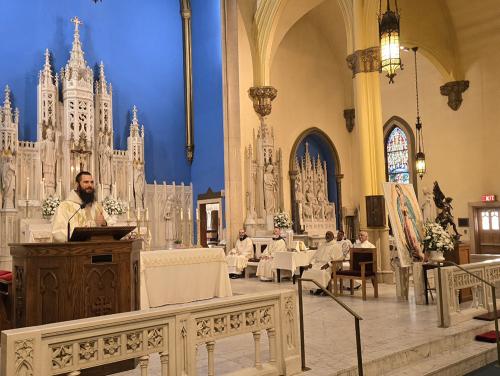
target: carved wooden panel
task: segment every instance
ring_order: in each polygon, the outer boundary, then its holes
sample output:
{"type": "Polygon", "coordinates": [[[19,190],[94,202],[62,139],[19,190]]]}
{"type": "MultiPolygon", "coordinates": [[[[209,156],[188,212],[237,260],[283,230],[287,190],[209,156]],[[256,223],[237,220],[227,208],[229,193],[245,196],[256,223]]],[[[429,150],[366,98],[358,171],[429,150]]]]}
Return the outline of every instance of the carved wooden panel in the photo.
{"type": "Polygon", "coordinates": [[[26,300],[25,292],[25,288],[24,267],[16,265],[14,267],[14,275],[15,297],[15,327],[25,326],[26,317],[25,304],[25,298],[26,300]]]}
{"type": "Polygon", "coordinates": [[[61,296],[60,291],[60,282],[57,274],[57,269],[53,268],[54,269],[41,269],[40,274],[39,287],[40,291],[42,323],[51,323],[59,321],[59,297],[61,296]]]}
{"type": "Polygon", "coordinates": [[[99,316],[118,312],[117,301],[117,289],[120,284],[117,264],[109,264],[108,263],[101,265],[92,264],[88,265],[85,265],[85,317],[99,316]]]}

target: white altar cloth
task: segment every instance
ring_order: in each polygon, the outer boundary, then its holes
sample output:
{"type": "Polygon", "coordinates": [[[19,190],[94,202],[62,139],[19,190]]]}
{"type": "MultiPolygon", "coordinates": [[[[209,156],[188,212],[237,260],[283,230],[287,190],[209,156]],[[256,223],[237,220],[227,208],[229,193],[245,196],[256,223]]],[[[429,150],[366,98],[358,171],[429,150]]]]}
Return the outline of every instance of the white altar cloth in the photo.
{"type": "Polygon", "coordinates": [[[294,252],[287,251],[281,252],[275,252],[273,255],[273,269],[290,270],[293,274],[297,267],[309,265],[310,261],[314,255],[317,250],[306,250],[308,251],[294,252]]]}
{"type": "Polygon", "coordinates": [[[192,249],[185,249],[146,251],[141,251],[141,310],[171,304],[184,303],[216,297],[225,297],[232,296],[232,292],[223,248],[196,248],[192,249]]]}

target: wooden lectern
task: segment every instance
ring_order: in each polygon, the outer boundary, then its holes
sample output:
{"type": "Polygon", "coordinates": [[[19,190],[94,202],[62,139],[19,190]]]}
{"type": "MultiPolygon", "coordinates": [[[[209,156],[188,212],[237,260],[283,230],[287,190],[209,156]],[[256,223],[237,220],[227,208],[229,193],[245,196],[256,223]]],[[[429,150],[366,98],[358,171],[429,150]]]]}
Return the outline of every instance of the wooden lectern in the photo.
{"type": "Polygon", "coordinates": [[[94,240],[84,242],[10,244],[10,251],[13,261],[13,304],[14,308],[13,327],[17,328],[130,311],[140,309],[140,240],[94,240]]]}

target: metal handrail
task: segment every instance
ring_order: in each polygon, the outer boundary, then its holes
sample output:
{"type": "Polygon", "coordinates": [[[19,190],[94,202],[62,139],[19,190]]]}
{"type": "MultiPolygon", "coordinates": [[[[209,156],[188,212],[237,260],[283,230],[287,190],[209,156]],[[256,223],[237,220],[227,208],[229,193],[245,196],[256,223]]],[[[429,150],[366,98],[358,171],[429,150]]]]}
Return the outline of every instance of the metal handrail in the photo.
{"type": "Polygon", "coordinates": [[[301,343],[301,359],[302,371],[310,370],[305,363],[305,354],[304,331],[303,309],[302,286],[302,281],[311,282],[313,283],[326,294],[329,296],[353,316],[355,320],[356,344],[357,351],[358,373],[359,376],[363,376],[362,354],[361,349],[361,345],[360,330],[359,321],[364,319],[353,310],[327,290],[315,280],[304,278],[297,278],[298,282],[299,312],[300,329],[301,343]]]}
{"type": "Polygon", "coordinates": [[[495,330],[497,350],[497,362],[496,367],[500,367],[500,338],[499,329],[497,308],[496,301],[496,289],[495,285],[487,281],[457,264],[451,261],[444,261],[442,262],[438,262],[438,275],[439,295],[440,313],[441,327],[444,327],[443,301],[442,294],[441,269],[441,264],[446,265],[446,264],[454,266],[465,272],[470,275],[476,278],[487,285],[491,287],[493,306],[495,326],[495,330]]]}

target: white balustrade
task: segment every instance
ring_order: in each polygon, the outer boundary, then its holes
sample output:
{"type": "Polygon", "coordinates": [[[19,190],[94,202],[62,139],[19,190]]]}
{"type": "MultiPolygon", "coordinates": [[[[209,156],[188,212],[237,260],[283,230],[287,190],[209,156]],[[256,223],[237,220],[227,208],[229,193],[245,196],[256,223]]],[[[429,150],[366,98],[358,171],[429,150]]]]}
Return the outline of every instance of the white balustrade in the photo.
{"type": "MultiPolygon", "coordinates": [[[[475,316],[494,311],[490,286],[486,285],[478,279],[455,266],[449,266],[441,268],[442,297],[443,301],[443,323],[446,328],[461,322],[469,320],[475,316]],[[472,302],[459,303],[459,290],[471,288],[473,297],[472,302]]],[[[500,280],[500,258],[498,259],[462,265],[460,266],[481,278],[493,284],[499,284],[500,280]]],[[[438,325],[440,325],[440,304],[437,304],[438,325]]],[[[436,285],[438,287],[438,268],[434,269],[436,285]]],[[[437,303],[439,300],[439,287],[438,292],[437,303]]],[[[497,291],[497,296],[500,296],[500,292],[497,291]]]]}
{"type": "Polygon", "coordinates": [[[17,376],[28,374],[33,376],[64,375],[78,376],[84,369],[107,365],[134,358],[139,361],[141,376],[148,375],[150,355],[159,353],[161,375],[196,375],[196,348],[205,344],[208,354],[207,375],[215,375],[216,345],[217,340],[240,335],[253,335],[255,352],[255,367],[234,371],[248,374],[287,375],[300,373],[300,345],[298,341],[296,294],[294,290],[243,295],[175,307],[169,307],[111,315],[4,331],[1,340],[2,356],[1,375],[17,376]],[[260,357],[260,337],[263,330],[267,331],[269,342],[269,362],[263,364],[260,357]]]}

